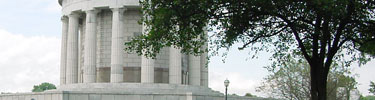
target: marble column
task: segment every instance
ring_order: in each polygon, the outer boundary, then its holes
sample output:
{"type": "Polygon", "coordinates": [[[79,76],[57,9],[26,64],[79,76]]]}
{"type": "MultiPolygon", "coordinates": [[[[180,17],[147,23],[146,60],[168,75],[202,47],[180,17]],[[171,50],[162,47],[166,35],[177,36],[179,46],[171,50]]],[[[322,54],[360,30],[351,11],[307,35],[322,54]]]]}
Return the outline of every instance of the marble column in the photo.
{"type": "Polygon", "coordinates": [[[195,85],[199,86],[201,82],[200,83],[201,79],[201,72],[200,59],[201,61],[200,56],[190,55],[189,56],[189,61],[187,62],[189,62],[188,66],[189,76],[188,80],[189,78],[189,85],[195,85]]]}
{"type": "MultiPolygon", "coordinates": [[[[151,58],[147,58],[146,56],[142,56],[141,59],[141,83],[154,83],[154,66],[155,60],[151,58]]],[[[147,34],[146,29],[146,27],[144,23],[142,26],[142,34],[147,34]]]]}
{"type": "Polygon", "coordinates": [[[86,30],[84,48],[84,60],[85,58],[84,65],[83,82],[86,83],[95,83],[96,81],[96,42],[97,35],[96,37],[96,29],[97,23],[96,19],[98,11],[99,10],[89,10],[87,11],[86,12],[86,30]]]}
{"type": "Polygon", "coordinates": [[[169,83],[172,84],[181,84],[182,82],[182,64],[181,60],[182,56],[181,57],[181,52],[180,52],[181,50],[176,48],[172,46],[171,48],[170,46],[169,53],[169,83]]]}
{"type": "Polygon", "coordinates": [[[77,83],[78,81],[78,32],[79,18],[79,14],[75,13],[73,13],[69,15],[69,23],[67,43],[67,60],[66,77],[66,84],[70,84],[77,83]]]}
{"type": "MultiPolygon", "coordinates": [[[[208,57],[207,59],[208,55],[206,51],[205,53],[203,53],[200,57],[201,61],[200,59],[201,63],[200,61],[201,73],[201,86],[205,86],[208,87],[208,64],[207,66],[208,62],[208,57]]],[[[205,50],[207,49],[207,48],[207,44],[202,47],[204,51],[205,50]]]]}
{"type": "MultiPolygon", "coordinates": [[[[208,42],[207,40],[203,46],[202,45],[202,50],[206,51],[200,56],[201,62],[200,61],[201,65],[200,63],[201,69],[201,86],[205,86],[208,87],[208,42]]],[[[205,34],[204,38],[208,40],[208,34],[207,27],[205,27],[204,30],[204,34],[205,34]]]]}
{"type": "Polygon", "coordinates": [[[112,9],[113,14],[112,23],[112,34],[111,53],[111,69],[110,82],[113,83],[119,83],[124,81],[123,78],[123,72],[124,74],[123,67],[123,56],[125,52],[123,51],[124,47],[123,34],[123,13],[125,9],[115,8],[112,9]]]}
{"type": "Polygon", "coordinates": [[[64,85],[66,82],[66,72],[67,50],[67,37],[69,24],[68,23],[69,20],[68,19],[66,16],[64,16],[61,18],[62,24],[62,34],[61,47],[61,51],[60,68],[60,85],[64,85]]]}

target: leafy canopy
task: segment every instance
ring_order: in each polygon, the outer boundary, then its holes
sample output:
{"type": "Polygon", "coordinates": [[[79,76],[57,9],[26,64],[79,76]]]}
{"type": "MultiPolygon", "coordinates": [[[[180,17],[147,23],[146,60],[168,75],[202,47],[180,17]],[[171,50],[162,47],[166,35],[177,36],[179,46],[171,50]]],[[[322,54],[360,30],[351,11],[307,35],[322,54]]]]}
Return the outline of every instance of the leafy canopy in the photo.
{"type": "Polygon", "coordinates": [[[211,42],[216,49],[225,48],[229,48],[236,43],[244,44],[238,49],[250,48],[253,50],[263,50],[271,46],[280,47],[284,47],[276,50],[277,52],[297,49],[296,47],[304,50],[296,50],[305,55],[307,60],[312,59],[313,53],[319,53],[321,57],[331,57],[342,47],[347,48],[350,53],[356,50],[366,51],[370,53],[375,50],[367,48],[375,48],[369,44],[374,43],[375,34],[373,27],[375,27],[374,16],[374,1],[365,1],[361,0],[357,1],[343,0],[308,0],[304,1],[286,0],[194,0],[144,0],[142,3],[144,16],[141,22],[146,25],[145,29],[148,34],[142,35],[126,43],[127,47],[126,50],[131,51],[148,56],[155,56],[164,47],[174,46],[182,48],[182,52],[189,53],[202,53],[201,47],[207,40],[204,33],[205,30],[216,30],[211,36],[211,42]],[[253,46],[257,43],[262,43],[261,47],[253,46]],[[327,55],[332,52],[333,54],[327,55]]]}

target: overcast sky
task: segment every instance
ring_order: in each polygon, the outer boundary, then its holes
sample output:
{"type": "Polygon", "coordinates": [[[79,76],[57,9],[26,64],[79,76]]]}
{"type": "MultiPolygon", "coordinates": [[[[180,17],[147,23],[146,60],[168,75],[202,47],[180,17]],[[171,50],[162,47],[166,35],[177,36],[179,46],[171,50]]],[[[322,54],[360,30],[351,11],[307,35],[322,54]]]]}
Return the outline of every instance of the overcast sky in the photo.
{"type": "MultiPolygon", "coordinates": [[[[27,92],[31,91],[33,85],[39,84],[43,82],[48,82],[59,85],[60,46],[61,36],[60,6],[57,4],[57,0],[0,0],[0,10],[1,14],[0,19],[0,92],[27,92]]],[[[261,53],[258,59],[248,59],[250,56],[247,51],[239,51],[235,49],[231,49],[224,63],[222,61],[223,58],[219,57],[213,57],[210,62],[209,67],[209,86],[213,89],[219,91],[224,91],[224,87],[223,83],[226,78],[230,80],[229,92],[230,94],[235,93],[243,96],[246,93],[250,93],[258,95],[262,95],[262,93],[255,92],[255,89],[267,74],[267,70],[262,67],[270,64],[269,58],[271,54],[267,53],[261,53]]],[[[353,65],[354,73],[358,74],[357,80],[360,85],[358,86],[361,93],[368,96],[369,80],[375,81],[374,73],[375,69],[375,62],[374,60],[361,67],[353,65]]]]}

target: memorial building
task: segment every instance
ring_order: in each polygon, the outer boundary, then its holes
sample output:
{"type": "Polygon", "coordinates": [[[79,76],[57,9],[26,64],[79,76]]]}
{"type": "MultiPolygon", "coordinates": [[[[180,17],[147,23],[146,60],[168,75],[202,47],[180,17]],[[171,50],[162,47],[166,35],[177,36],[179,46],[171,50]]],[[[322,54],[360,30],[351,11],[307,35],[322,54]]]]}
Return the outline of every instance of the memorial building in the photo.
{"type": "MultiPolygon", "coordinates": [[[[146,57],[124,51],[125,46],[124,43],[129,41],[134,37],[145,33],[143,25],[138,23],[143,16],[140,11],[141,7],[138,0],[57,0],[62,7],[62,18],[61,16],[62,28],[61,57],[60,74],[60,84],[57,89],[38,93],[21,93],[0,95],[0,100],[224,100],[224,96],[221,92],[214,91],[208,87],[208,81],[207,52],[199,56],[190,55],[186,55],[180,52],[180,49],[172,47],[163,48],[161,52],[157,55],[156,59],[150,59],[146,57]]],[[[228,100],[252,100],[251,98],[232,96],[228,100]]],[[[203,49],[207,48],[207,45],[201,48],[203,49]]]]}
{"type": "Polygon", "coordinates": [[[180,53],[180,50],[172,47],[164,48],[158,56],[154,59],[148,59],[148,58],[124,51],[125,46],[124,43],[131,40],[133,37],[144,33],[143,28],[138,22],[142,16],[138,0],[59,0],[59,2],[62,6],[63,15],[62,16],[62,28],[61,69],[60,78],[61,85],[68,85],[82,83],[146,83],[169,84],[191,85],[208,87],[208,71],[206,66],[207,60],[207,53],[200,56],[186,55],[180,53]]]}

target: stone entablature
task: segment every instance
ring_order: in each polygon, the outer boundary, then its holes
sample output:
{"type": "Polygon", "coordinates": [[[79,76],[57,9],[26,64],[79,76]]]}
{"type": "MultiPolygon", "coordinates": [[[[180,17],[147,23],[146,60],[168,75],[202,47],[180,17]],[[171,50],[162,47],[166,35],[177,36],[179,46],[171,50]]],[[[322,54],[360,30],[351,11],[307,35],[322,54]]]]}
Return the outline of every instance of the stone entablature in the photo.
{"type": "Polygon", "coordinates": [[[58,1],[62,7],[62,11],[63,15],[68,15],[72,13],[70,12],[79,11],[84,11],[99,8],[119,8],[123,7],[132,8],[140,8],[139,1],[140,0],[60,0],[58,1]]]}

